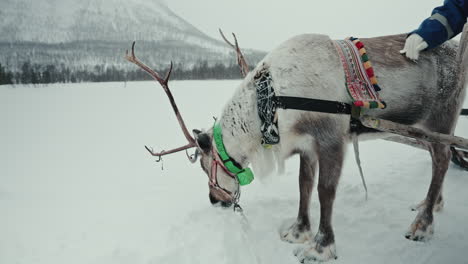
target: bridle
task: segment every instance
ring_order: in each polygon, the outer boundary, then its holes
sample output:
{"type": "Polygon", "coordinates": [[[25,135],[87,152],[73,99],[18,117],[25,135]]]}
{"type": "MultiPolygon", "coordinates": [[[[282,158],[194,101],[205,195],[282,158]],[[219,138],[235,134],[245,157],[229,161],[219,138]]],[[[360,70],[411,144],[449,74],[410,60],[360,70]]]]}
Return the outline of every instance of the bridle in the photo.
{"type": "Polygon", "coordinates": [[[238,207],[238,202],[240,194],[240,187],[251,183],[254,178],[254,175],[251,169],[247,167],[243,167],[230,156],[227,151],[223,142],[222,131],[221,125],[216,121],[213,127],[213,141],[211,150],[212,158],[211,170],[209,174],[209,180],[210,190],[213,196],[218,199],[225,202],[231,202],[234,204],[235,208],[238,207]],[[233,193],[219,186],[217,177],[218,167],[220,167],[227,175],[235,180],[237,184],[237,192],[233,193]]]}
{"type": "Polygon", "coordinates": [[[222,201],[227,202],[231,202],[236,207],[240,207],[238,204],[240,196],[240,186],[239,181],[234,173],[230,172],[226,167],[222,161],[214,145],[212,147],[212,155],[213,159],[212,160],[210,173],[208,174],[209,180],[209,185],[210,189],[214,196],[222,201]],[[235,180],[237,185],[237,191],[233,193],[227,190],[219,185],[217,177],[218,173],[218,167],[220,167],[227,175],[235,180]]]}

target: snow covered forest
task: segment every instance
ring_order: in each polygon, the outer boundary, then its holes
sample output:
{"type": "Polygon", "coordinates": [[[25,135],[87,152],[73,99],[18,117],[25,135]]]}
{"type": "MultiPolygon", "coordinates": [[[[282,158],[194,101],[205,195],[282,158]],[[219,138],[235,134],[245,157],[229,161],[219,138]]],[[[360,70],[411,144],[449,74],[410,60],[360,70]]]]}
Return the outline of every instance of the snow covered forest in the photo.
{"type": "MultiPolygon", "coordinates": [[[[57,83],[96,82],[123,81],[150,80],[151,78],[148,74],[138,69],[131,70],[129,69],[119,69],[114,66],[96,65],[90,69],[72,70],[64,64],[57,65],[48,65],[32,64],[29,62],[24,62],[18,71],[14,72],[0,64],[0,85],[5,84],[34,84],[57,83]]],[[[207,61],[197,63],[190,68],[187,68],[182,65],[175,65],[172,76],[172,80],[193,80],[216,79],[240,79],[239,68],[237,64],[224,65],[220,63],[210,66],[207,61]]],[[[165,72],[169,69],[160,69],[159,72],[165,72]]]]}

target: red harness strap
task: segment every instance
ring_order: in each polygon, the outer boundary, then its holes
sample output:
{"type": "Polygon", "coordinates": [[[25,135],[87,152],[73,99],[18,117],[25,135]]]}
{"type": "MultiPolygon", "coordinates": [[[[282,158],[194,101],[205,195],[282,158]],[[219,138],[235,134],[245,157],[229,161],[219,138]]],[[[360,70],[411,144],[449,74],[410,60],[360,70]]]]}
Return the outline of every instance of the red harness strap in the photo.
{"type": "Polygon", "coordinates": [[[237,198],[229,191],[223,188],[218,184],[217,175],[218,167],[222,167],[221,168],[227,175],[231,177],[237,181],[236,175],[230,172],[220,160],[220,159],[219,155],[217,151],[213,146],[212,150],[213,158],[211,166],[211,172],[209,175],[209,185],[211,189],[212,192],[214,192],[213,195],[225,202],[231,202],[235,203],[237,198]]]}

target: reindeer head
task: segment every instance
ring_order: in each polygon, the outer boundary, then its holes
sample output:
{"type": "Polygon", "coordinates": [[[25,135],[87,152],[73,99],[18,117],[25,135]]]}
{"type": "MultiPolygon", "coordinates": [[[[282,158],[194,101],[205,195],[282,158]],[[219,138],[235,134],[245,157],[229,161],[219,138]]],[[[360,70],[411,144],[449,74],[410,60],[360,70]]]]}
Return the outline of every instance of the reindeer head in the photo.
{"type": "MultiPolygon", "coordinates": [[[[132,47],[131,54],[126,53],[126,59],[140,67],[155,79],[162,87],[166,93],[169,99],[188,144],[168,151],[163,151],[156,154],[153,150],[146,146],[145,147],[151,155],[156,157],[160,160],[162,156],[181,151],[186,150],[186,154],[191,163],[195,163],[199,156],[202,168],[209,178],[209,194],[210,202],[214,205],[220,205],[224,207],[236,206],[240,196],[240,185],[248,184],[253,179],[253,175],[249,168],[244,169],[233,159],[228,154],[224,146],[222,139],[221,125],[217,123],[207,132],[203,132],[199,130],[193,130],[193,136],[189,133],[182,118],[168,85],[168,82],[173,68],[172,61],[165,78],[161,78],[159,74],[143,63],[136,57],[134,52],[135,42],[133,42],[132,47]],[[195,154],[189,155],[187,151],[190,148],[196,148],[195,154]]],[[[244,77],[248,72],[248,66],[239,48],[236,36],[233,34],[235,41],[235,45],[231,44],[220,30],[223,39],[236,51],[238,63],[241,69],[241,73],[244,77]]]]}

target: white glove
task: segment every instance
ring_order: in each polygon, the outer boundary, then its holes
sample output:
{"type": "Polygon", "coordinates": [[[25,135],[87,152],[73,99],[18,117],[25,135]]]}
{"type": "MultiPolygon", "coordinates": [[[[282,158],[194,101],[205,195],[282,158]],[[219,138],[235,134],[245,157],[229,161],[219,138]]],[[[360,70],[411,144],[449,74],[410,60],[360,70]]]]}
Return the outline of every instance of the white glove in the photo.
{"type": "Polygon", "coordinates": [[[406,40],[403,50],[400,50],[400,53],[403,54],[405,53],[408,58],[415,61],[419,58],[419,52],[427,48],[428,46],[427,42],[420,36],[417,34],[411,34],[406,40]]]}

